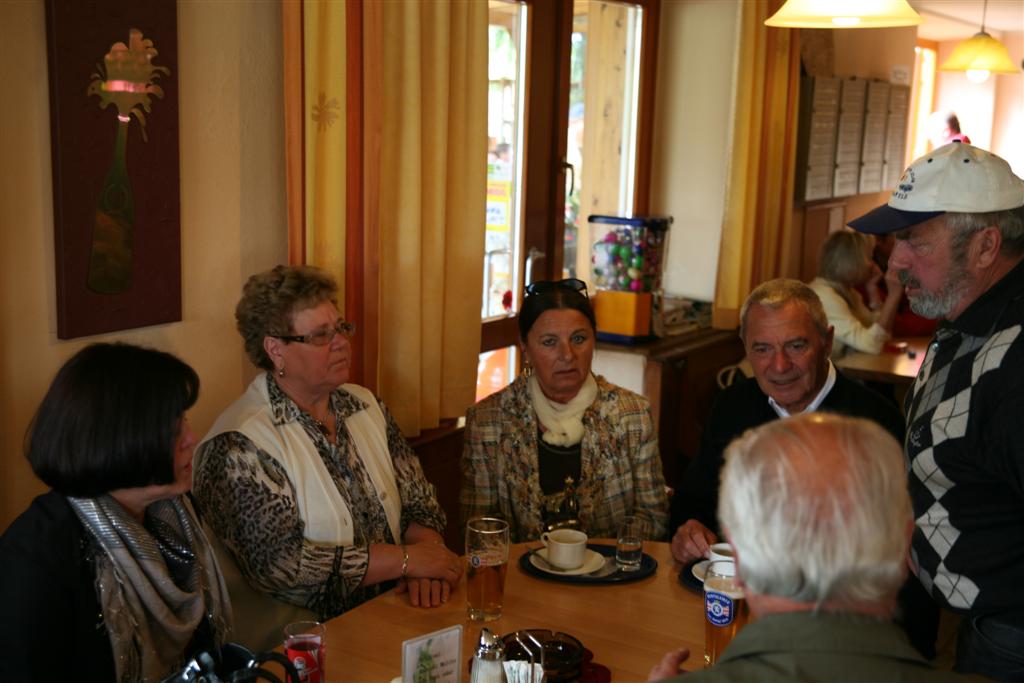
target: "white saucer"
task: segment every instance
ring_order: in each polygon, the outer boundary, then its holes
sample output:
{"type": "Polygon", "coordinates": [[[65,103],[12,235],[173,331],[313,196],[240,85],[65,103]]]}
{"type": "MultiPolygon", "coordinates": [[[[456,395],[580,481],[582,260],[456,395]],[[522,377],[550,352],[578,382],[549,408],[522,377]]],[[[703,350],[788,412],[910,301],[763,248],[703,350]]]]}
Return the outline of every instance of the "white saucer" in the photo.
{"type": "Polygon", "coordinates": [[[704,560],[693,565],[691,569],[693,576],[698,580],[703,583],[707,569],[710,563],[710,560],[704,560]]]}
{"type": "Polygon", "coordinates": [[[588,548],[585,552],[584,561],[582,565],[574,569],[555,569],[544,563],[547,559],[547,548],[541,548],[530,555],[530,563],[536,568],[550,574],[562,576],[571,576],[588,574],[602,568],[605,561],[605,557],[599,553],[588,548]],[[537,559],[538,554],[541,559],[537,559]]]}

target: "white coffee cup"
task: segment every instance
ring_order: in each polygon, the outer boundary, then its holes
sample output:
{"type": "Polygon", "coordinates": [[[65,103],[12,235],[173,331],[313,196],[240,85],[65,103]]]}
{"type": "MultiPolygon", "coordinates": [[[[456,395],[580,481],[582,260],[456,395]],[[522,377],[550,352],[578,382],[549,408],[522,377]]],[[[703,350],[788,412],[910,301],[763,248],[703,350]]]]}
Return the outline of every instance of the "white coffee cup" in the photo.
{"type": "Polygon", "coordinates": [[[552,565],[558,568],[568,570],[579,568],[584,562],[586,550],[587,535],[581,531],[570,529],[558,529],[550,532],[546,532],[541,535],[541,540],[546,547],[546,559],[552,565]]]}
{"type": "Polygon", "coordinates": [[[721,543],[717,543],[710,546],[708,559],[712,562],[717,561],[728,561],[735,562],[735,552],[731,545],[725,541],[721,543]]]}

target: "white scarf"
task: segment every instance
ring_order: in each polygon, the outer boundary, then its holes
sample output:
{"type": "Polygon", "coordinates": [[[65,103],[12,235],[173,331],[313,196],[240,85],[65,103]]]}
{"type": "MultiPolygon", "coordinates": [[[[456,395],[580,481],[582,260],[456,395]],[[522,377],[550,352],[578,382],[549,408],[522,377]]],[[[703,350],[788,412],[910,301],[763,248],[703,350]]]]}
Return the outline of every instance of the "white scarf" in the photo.
{"type": "Polygon", "coordinates": [[[546,430],[542,436],[543,440],[551,445],[567,447],[579,444],[585,432],[581,417],[597,397],[598,387],[593,375],[588,373],[587,378],[578,392],[568,403],[560,403],[552,401],[543,394],[535,375],[531,375],[527,381],[532,404],[540,422],[546,430]]]}

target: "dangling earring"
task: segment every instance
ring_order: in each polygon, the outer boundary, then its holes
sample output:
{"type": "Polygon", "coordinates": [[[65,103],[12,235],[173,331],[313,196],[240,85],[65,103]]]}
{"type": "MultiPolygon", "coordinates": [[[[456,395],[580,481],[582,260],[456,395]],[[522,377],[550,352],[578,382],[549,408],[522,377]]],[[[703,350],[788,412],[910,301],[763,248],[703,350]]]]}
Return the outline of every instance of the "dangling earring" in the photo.
{"type": "Polygon", "coordinates": [[[526,377],[530,377],[533,372],[532,366],[529,361],[524,359],[522,370],[522,374],[526,377]]]}
{"type": "Polygon", "coordinates": [[[278,377],[279,377],[283,378],[285,375],[285,371],[283,365],[282,367],[278,369],[277,373],[278,377]]]}

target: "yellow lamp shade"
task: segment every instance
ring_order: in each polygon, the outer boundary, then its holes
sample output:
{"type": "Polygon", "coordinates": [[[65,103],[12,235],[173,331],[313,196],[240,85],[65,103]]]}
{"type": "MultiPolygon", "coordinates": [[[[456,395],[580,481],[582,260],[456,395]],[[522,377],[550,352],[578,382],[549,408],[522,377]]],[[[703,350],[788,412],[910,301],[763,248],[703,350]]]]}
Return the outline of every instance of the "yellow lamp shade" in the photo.
{"type": "Polygon", "coordinates": [[[948,58],[938,69],[946,71],[984,71],[1000,73],[1016,73],[1020,71],[1019,67],[1012,62],[1005,46],[986,32],[982,31],[970,38],[959,43],[948,58]]]}
{"type": "Polygon", "coordinates": [[[785,4],[772,16],[765,21],[765,25],[774,27],[835,29],[840,28],[871,28],[912,26],[922,24],[923,20],[905,0],[786,0],[785,4]]]}

